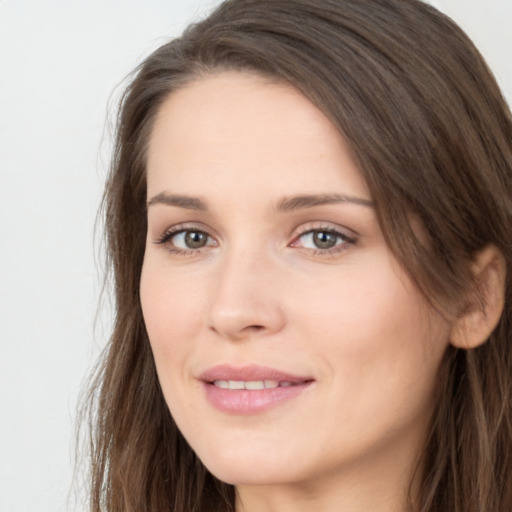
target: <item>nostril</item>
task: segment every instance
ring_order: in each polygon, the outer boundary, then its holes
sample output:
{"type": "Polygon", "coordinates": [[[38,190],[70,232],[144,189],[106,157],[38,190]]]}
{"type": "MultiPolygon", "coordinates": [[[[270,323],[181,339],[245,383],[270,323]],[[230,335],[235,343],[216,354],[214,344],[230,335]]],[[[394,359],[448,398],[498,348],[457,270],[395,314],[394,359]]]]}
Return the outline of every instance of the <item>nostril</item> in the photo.
{"type": "Polygon", "coordinates": [[[251,325],[249,326],[248,326],[244,329],[249,330],[259,331],[265,328],[261,325],[251,325]]]}
{"type": "MultiPolygon", "coordinates": [[[[265,329],[265,326],[261,325],[248,325],[237,331],[238,336],[239,335],[243,335],[245,333],[255,332],[259,332],[265,329]]],[[[222,331],[217,329],[215,326],[210,326],[211,330],[217,333],[221,333],[222,331]]]]}

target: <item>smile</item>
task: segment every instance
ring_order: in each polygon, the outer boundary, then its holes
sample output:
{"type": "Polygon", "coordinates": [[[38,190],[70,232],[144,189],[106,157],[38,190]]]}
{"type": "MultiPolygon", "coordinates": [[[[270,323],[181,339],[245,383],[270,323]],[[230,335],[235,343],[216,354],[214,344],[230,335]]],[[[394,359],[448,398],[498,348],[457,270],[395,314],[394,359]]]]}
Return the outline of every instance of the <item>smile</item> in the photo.
{"type": "Polygon", "coordinates": [[[202,383],[207,401],[216,409],[224,413],[239,415],[250,415],[257,414],[300,396],[315,382],[313,378],[294,375],[264,366],[252,365],[241,367],[236,367],[229,365],[218,365],[203,372],[199,378],[202,383]]]}
{"type": "Polygon", "coordinates": [[[215,380],[212,384],[217,387],[224,389],[237,390],[254,390],[271,389],[279,387],[288,387],[297,385],[289,381],[283,381],[281,382],[273,380],[246,381],[230,380],[215,380]]]}

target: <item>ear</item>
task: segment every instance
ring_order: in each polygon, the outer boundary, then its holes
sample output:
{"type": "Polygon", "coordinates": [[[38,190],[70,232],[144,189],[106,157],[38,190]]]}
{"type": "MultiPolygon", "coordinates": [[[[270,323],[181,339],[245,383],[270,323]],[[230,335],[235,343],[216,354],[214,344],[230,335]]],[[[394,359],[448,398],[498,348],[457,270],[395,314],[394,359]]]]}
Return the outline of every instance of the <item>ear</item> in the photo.
{"type": "Polygon", "coordinates": [[[506,263],[501,251],[493,245],[489,245],[477,253],[470,265],[474,281],[474,290],[459,317],[454,323],[450,341],[453,346],[463,349],[471,349],[485,343],[498,323],[504,308],[505,297],[506,263]]]}

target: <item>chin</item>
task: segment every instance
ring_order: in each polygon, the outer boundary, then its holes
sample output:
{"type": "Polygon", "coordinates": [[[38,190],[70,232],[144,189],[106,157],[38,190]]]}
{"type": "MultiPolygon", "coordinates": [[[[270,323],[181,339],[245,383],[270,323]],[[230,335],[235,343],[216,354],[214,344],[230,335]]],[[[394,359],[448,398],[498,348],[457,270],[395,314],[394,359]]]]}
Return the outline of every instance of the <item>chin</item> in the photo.
{"type": "MultiPolygon", "coordinates": [[[[266,485],[299,481],[304,478],[302,465],[299,460],[291,460],[285,450],[276,449],[275,444],[271,447],[255,443],[253,439],[250,447],[247,442],[245,448],[235,443],[229,445],[218,443],[220,449],[204,451],[200,449],[195,452],[207,469],[217,478],[226,483],[234,485],[266,485]]],[[[301,452],[297,446],[295,453],[295,459],[301,452]]]]}
{"type": "Polygon", "coordinates": [[[261,486],[292,483],[302,480],[298,475],[290,474],[281,467],[269,467],[268,463],[264,467],[243,463],[233,464],[222,461],[210,465],[206,465],[207,468],[215,477],[223,482],[236,486],[261,486]]]}

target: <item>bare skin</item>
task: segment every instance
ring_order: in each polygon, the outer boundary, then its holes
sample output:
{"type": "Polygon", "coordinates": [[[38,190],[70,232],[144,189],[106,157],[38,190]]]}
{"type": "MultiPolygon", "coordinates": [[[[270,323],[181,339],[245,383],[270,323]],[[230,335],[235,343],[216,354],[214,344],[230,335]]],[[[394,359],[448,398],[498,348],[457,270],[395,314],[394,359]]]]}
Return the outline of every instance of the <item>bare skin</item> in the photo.
{"type": "Polygon", "coordinates": [[[429,425],[438,368],[454,327],[432,310],[395,259],[384,240],[365,183],[340,134],[315,106],[289,85],[272,82],[256,75],[231,72],[201,78],[172,94],[161,107],[150,141],[148,157],[148,236],[141,283],[142,307],[164,396],[180,430],[208,469],[219,478],[237,487],[237,512],[411,512],[413,507],[408,499],[409,486],[429,425]],[[248,365],[259,365],[310,379],[302,392],[262,410],[241,413],[221,411],[204,391],[217,384],[203,382],[201,375],[218,364],[242,369],[248,365]]]}

